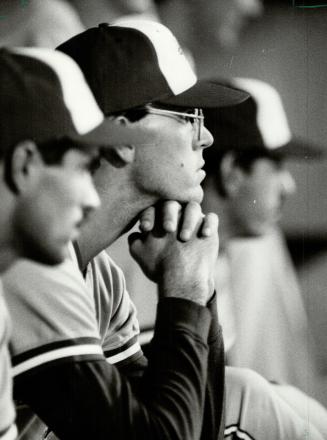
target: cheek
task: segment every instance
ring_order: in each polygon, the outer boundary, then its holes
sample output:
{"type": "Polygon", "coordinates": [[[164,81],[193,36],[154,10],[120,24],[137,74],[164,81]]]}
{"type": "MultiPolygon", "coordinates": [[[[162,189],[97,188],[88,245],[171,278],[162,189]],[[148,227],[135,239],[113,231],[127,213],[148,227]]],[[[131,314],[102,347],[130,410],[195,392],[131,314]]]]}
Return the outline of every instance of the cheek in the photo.
{"type": "Polygon", "coordinates": [[[59,264],[65,257],[68,238],[66,240],[64,223],[56,217],[56,213],[50,209],[48,210],[39,211],[39,207],[38,203],[33,204],[31,203],[22,203],[16,214],[14,219],[15,223],[15,233],[19,247],[19,252],[21,256],[39,262],[46,264],[59,264]]]}
{"type": "Polygon", "coordinates": [[[62,173],[62,175],[56,176],[51,176],[44,178],[42,184],[42,191],[39,195],[39,198],[45,206],[54,211],[62,211],[72,209],[79,205],[83,194],[84,183],[82,179],[79,179],[73,174],[69,176],[68,173],[62,173]]]}
{"type": "Polygon", "coordinates": [[[68,223],[71,223],[75,217],[77,218],[79,213],[77,199],[78,192],[82,190],[71,184],[71,179],[67,179],[67,174],[59,178],[50,176],[43,179],[40,186],[40,189],[29,196],[25,204],[26,210],[40,229],[47,232],[50,236],[66,228],[68,223]]]}
{"type": "Polygon", "coordinates": [[[15,232],[20,241],[22,246],[24,246],[29,243],[33,247],[48,239],[49,233],[52,229],[53,216],[54,212],[49,205],[41,203],[41,200],[34,197],[30,199],[27,198],[21,201],[17,207],[14,218],[15,232]]]}
{"type": "Polygon", "coordinates": [[[263,212],[265,209],[265,202],[260,191],[257,190],[256,185],[251,184],[247,184],[242,186],[237,195],[233,201],[233,210],[237,218],[242,222],[246,223],[254,221],[256,218],[261,217],[263,212]]]}
{"type": "Polygon", "coordinates": [[[256,204],[260,198],[260,193],[257,189],[257,185],[254,183],[249,183],[251,184],[243,185],[241,188],[239,192],[238,197],[242,204],[252,206],[256,204]]]}

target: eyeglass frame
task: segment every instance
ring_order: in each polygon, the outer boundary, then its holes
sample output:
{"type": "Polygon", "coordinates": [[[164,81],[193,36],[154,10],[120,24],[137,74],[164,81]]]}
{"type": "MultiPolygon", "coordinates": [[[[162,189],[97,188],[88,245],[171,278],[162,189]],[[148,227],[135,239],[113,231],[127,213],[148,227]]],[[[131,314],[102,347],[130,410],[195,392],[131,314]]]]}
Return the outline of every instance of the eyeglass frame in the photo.
{"type": "Polygon", "coordinates": [[[195,113],[189,113],[176,111],[154,107],[146,106],[145,109],[147,113],[157,115],[165,116],[170,117],[177,116],[186,118],[193,119],[192,126],[197,122],[197,140],[201,140],[201,134],[202,130],[204,127],[204,119],[203,110],[200,108],[194,108],[195,113]]]}

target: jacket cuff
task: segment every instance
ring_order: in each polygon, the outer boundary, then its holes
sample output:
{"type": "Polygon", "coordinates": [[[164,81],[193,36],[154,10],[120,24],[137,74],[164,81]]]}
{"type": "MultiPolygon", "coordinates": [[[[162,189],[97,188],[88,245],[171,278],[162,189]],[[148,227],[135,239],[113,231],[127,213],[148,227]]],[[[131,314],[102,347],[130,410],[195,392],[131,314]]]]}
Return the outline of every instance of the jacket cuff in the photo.
{"type": "Polygon", "coordinates": [[[210,325],[211,323],[211,314],[208,308],[197,304],[194,302],[189,300],[178,298],[170,297],[161,299],[160,300],[157,308],[156,331],[157,334],[163,332],[168,336],[176,331],[176,329],[183,330],[191,333],[198,338],[199,338],[206,344],[207,344],[210,325]]]}
{"type": "Polygon", "coordinates": [[[210,312],[212,318],[209,333],[208,342],[211,343],[215,341],[219,338],[222,338],[222,329],[219,323],[218,313],[217,298],[217,294],[215,290],[213,295],[207,304],[207,307],[210,312]]]}

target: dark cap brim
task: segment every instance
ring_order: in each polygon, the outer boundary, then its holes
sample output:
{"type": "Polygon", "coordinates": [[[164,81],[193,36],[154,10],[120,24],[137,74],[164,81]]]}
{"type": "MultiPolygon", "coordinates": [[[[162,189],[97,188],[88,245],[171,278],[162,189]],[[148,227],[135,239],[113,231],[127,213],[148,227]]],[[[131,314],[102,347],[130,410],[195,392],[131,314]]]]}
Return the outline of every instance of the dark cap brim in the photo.
{"type": "Polygon", "coordinates": [[[215,108],[231,106],[238,104],[249,98],[249,94],[243,91],[236,89],[216,80],[203,80],[197,82],[194,86],[179,95],[158,100],[157,102],[167,105],[178,106],[176,107],[194,108],[198,107],[203,108],[215,108]]]}
{"type": "Polygon", "coordinates": [[[101,124],[91,131],[84,135],[74,136],[73,138],[82,143],[88,145],[92,148],[107,146],[106,147],[125,144],[143,144],[149,141],[149,138],[143,130],[137,127],[119,125],[116,121],[106,118],[101,124]]]}
{"type": "Polygon", "coordinates": [[[294,138],[287,144],[281,147],[271,150],[275,153],[283,157],[288,158],[292,158],[302,160],[318,159],[326,154],[326,150],[312,143],[298,138],[294,138]]]}

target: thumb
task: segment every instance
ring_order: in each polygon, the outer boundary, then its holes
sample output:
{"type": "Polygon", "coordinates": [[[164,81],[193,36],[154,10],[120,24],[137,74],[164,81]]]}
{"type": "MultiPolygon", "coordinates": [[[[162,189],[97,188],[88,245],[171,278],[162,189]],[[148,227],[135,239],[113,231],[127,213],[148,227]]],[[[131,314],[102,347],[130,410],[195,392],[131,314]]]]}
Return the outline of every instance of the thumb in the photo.
{"type": "Polygon", "coordinates": [[[128,239],[129,249],[132,256],[136,261],[138,261],[138,257],[141,253],[143,244],[142,237],[143,239],[144,234],[138,232],[134,232],[128,236],[128,239]]]}

